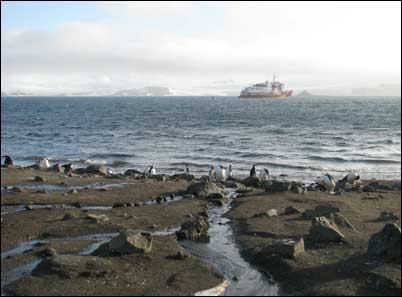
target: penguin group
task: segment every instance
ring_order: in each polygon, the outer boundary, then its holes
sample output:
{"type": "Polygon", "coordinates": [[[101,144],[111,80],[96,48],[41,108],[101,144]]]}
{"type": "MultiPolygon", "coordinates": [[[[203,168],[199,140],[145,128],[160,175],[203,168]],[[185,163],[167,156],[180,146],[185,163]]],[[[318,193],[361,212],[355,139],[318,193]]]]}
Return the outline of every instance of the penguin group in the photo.
{"type": "Polygon", "coordinates": [[[321,186],[325,188],[330,194],[335,194],[335,190],[345,187],[346,184],[350,184],[353,188],[360,180],[360,176],[357,174],[352,172],[348,174],[342,179],[337,181],[334,177],[329,174],[325,174],[318,182],[321,186]]]}

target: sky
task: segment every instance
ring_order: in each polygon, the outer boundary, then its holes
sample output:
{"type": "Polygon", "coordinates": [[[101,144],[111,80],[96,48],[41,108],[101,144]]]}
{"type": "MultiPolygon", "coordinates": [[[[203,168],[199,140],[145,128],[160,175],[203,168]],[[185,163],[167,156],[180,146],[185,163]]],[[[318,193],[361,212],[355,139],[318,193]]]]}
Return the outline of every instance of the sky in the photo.
{"type": "Polygon", "coordinates": [[[226,95],[239,93],[241,88],[250,84],[271,79],[274,72],[290,88],[322,93],[377,90],[381,87],[390,90],[401,82],[401,2],[249,2],[183,2],[179,1],[93,2],[81,2],[1,1],[1,88],[4,93],[18,91],[47,94],[87,92],[99,94],[148,86],[166,86],[180,93],[197,95],[208,94],[226,95]]]}

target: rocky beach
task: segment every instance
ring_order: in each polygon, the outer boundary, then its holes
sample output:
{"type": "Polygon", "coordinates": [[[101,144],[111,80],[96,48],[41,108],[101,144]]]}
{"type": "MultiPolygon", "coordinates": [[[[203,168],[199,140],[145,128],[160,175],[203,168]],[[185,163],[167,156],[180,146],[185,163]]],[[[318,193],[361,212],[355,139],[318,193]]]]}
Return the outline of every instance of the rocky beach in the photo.
{"type": "Polygon", "coordinates": [[[213,295],[244,293],[259,295],[401,295],[400,245],[401,205],[400,181],[363,180],[358,186],[348,186],[332,195],[316,185],[288,181],[284,177],[261,183],[257,178],[236,179],[232,178],[222,182],[213,182],[207,177],[198,177],[188,174],[165,175],[161,174],[150,176],[135,170],[128,170],[123,174],[108,174],[103,166],[88,166],[68,175],[57,170],[10,167],[1,169],[1,209],[2,294],[17,295],[213,295]],[[246,265],[251,265],[246,269],[237,269],[246,265]]]}

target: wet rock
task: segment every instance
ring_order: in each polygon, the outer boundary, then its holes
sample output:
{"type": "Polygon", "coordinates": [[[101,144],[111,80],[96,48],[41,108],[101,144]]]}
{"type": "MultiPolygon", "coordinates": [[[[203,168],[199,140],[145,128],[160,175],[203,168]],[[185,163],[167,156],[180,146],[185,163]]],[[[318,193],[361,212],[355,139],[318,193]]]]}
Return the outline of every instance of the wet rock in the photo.
{"type": "Polygon", "coordinates": [[[184,197],[182,198],[187,199],[193,199],[196,197],[192,194],[186,194],[182,196],[184,197]]]}
{"type": "Polygon", "coordinates": [[[86,219],[94,223],[106,222],[110,220],[109,219],[106,215],[103,214],[99,215],[91,214],[87,214],[86,219]]]}
{"type": "Polygon", "coordinates": [[[151,179],[156,181],[163,182],[167,180],[167,176],[164,174],[155,174],[153,175],[147,176],[151,179]]]}
{"type": "Polygon", "coordinates": [[[143,253],[143,254],[151,252],[152,248],[152,237],[150,233],[137,230],[127,229],[129,230],[121,231],[119,235],[115,237],[108,243],[108,247],[115,252],[122,255],[126,254],[139,253],[143,253]]]}
{"type": "Polygon", "coordinates": [[[401,263],[401,230],[399,226],[395,224],[386,224],[382,230],[372,236],[369,241],[368,246],[368,255],[371,257],[379,258],[385,261],[401,263]]]}
{"type": "Polygon", "coordinates": [[[392,186],[395,190],[399,190],[400,192],[401,188],[401,181],[394,183],[392,186]]]}
{"type": "Polygon", "coordinates": [[[327,215],[325,217],[333,222],[338,226],[350,228],[350,229],[355,230],[355,228],[349,221],[345,216],[338,212],[334,212],[327,215]]]}
{"type": "Polygon", "coordinates": [[[298,194],[305,194],[307,192],[307,188],[301,183],[292,182],[291,184],[290,191],[290,192],[298,194]]]}
{"type": "Polygon", "coordinates": [[[143,175],[144,175],[144,173],[134,169],[130,169],[126,171],[125,171],[124,175],[127,176],[143,175]]]}
{"type": "Polygon", "coordinates": [[[240,183],[247,187],[258,187],[260,183],[259,179],[257,178],[259,177],[250,176],[240,181],[240,183]]]}
{"type": "Polygon", "coordinates": [[[63,173],[64,171],[64,170],[60,164],[56,164],[50,167],[50,171],[58,173],[63,173]]]}
{"type": "Polygon", "coordinates": [[[12,191],[17,192],[25,192],[25,190],[17,186],[13,186],[11,189],[12,191]]]}
{"type": "Polygon", "coordinates": [[[134,207],[139,207],[143,205],[143,203],[141,202],[135,202],[134,205],[134,207]]]}
{"type": "Polygon", "coordinates": [[[326,216],[332,213],[338,212],[339,214],[340,210],[339,207],[338,207],[331,205],[319,205],[313,210],[307,210],[302,213],[302,217],[307,219],[311,219],[317,217],[321,217],[326,216]]]}
{"type": "Polygon", "coordinates": [[[199,216],[206,218],[209,218],[209,215],[207,211],[203,211],[199,213],[199,216]]]}
{"type": "Polygon", "coordinates": [[[76,194],[79,192],[75,189],[72,189],[70,190],[66,193],[72,194],[76,194]]]}
{"type": "Polygon", "coordinates": [[[400,218],[397,215],[392,212],[382,212],[379,217],[378,220],[379,221],[390,221],[397,220],[400,218]]]}
{"type": "Polygon", "coordinates": [[[313,219],[309,234],[309,238],[314,242],[318,243],[335,242],[340,242],[344,240],[344,236],[338,229],[337,225],[333,222],[324,217],[317,217],[313,219]]]}
{"type": "Polygon", "coordinates": [[[57,255],[57,251],[53,248],[48,248],[38,252],[37,255],[38,256],[42,258],[48,257],[52,257],[56,255],[57,255]]]}
{"type": "Polygon", "coordinates": [[[68,220],[74,219],[76,218],[73,214],[69,213],[68,213],[64,215],[62,219],[63,221],[68,220]]]}
{"type": "Polygon", "coordinates": [[[159,204],[161,204],[164,200],[162,199],[164,198],[160,196],[156,198],[156,202],[159,204]]]}
{"type": "Polygon", "coordinates": [[[203,198],[207,197],[210,193],[214,193],[219,192],[219,188],[212,182],[211,182],[207,176],[203,176],[200,180],[200,181],[190,185],[187,189],[186,192],[187,194],[191,194],[195,195],[196,198],[203,198]]]}
{"type": "Polygon", "coordinates": [[[79,202],[75,202],[70,205],[76,208],[82,208],[82,204],[79,202]]]}
{"type": "Polygon", "coordinates": [[[293,259],[294,258],[305,252],[304,243],[304,242],[303,238],[301,238],[297,240],[291,239],[281,239],[273,241],[272,243],[266,246],[262,249],[261,253],[269,255],[279,255],[285,258],[293,259]]]}
{"type": "Polygon", "coordinates": [[[395,189],[391,186],[387,184],[376,182],[372,182],[362,188],[362,191],[365,192],[373,192],[378,190],[382,190],[391,191],[395,189]]]}
{"type": "Polygon", "coordinates": [[[33,180],[35,182],[44,182],[47,181],[43,178],[39,176],[35,176],[33,180]]]}
{"type": "Polygon", "coordinates": [[[113,204],[112,208],[119,208],[126,207],[126,204],[125,203],[117,202],[113,204]]]}
{"type": "Polygon", "coordinates": [[[177,239],[180,241],[183,240],[187,240],[200,241],[204,242],[209,240],[208,234],[209,224],[205,219],[200,219],[196,220],[191,220],[184,223],[182,225],[180,230],[176,232],[177,239]]]}
{"type": "Polygon", "coordinates": [[[31,205],[26,205],[25,208],[25,210],[29,211],[33,210],[33,206],[31,205]]]}
{"type": "Polygon", "coordinates": [[[91,164],[85,168],[85,173],[90,174],[106,175],[106,170],[104,165],[100,164],[91,164]]]}
{"type": "Polygon", "coordinates": [[[188,182],[192,182],[195,181],[195,176],[190,174],[182,173],[180,174],[175,174],[170,177],[171,180],[177,180],[175,181],[183,180],[188,182]]]}
{"type": "Polygon", "coordinates": [[[211,193],[205,198],[208,200],[220,200],[224,199],[224,195],[220,193],[211,193]]]}
{"type": "Polygon", "coordinates": [[[266,192],[287,192],[289,191],[291,187],[291,183],[286,181],[279,181],[274,180],[264,183],[264,187],[266,192]]]}
{"type": "Polygon", "coordinates": [[[86,256],[64,255],[56,255],[52,257],[46,257],[38,264],[37,268],[33,271],[32,275],[36,276],[49,275],[57,275],[60,277],[70,279],[78,277],[85,272],[89,272],[93,275],[97,275],[103,272],[111,267],[111,263],[107,260],[102,258],[96,257],[86,256]]]}
{"type": "Polygon", "coordinates": [[[299,214],[303,212],[303,210],[292,206],[289,206],[285,208],[284,214],[286,215],[299,214]]]}

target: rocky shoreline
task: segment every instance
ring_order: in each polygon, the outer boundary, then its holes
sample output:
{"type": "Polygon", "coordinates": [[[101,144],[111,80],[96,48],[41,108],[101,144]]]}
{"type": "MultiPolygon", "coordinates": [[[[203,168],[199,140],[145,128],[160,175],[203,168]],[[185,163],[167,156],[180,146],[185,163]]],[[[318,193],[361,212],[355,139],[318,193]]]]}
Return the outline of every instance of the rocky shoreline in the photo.
{"type": "Polygon", "coordinates": [[[2,274],[2,289],[13,295],[60,294],[62,287],[65,294],[105,295],[168,295],[221,294],[226,288],[239,282],[238,277],[229,278],[181,247],[180,241],[208,242],[210,225],[209,211],[228,205],[227,190],[234,191],[240,196],[233,200],[230,212],[224,216],[230,218],[236,241],[246,259],[281,284],[281,294],[292,295],[340,295],[400,294],[400,253],[389,253],[400,240],[400,181],[381,181],[365,181],[358,187],[346,187],[332,196],[317,186],[282,180],[262,182],[250,177],[243,180],[232,179],[222,182],[213,182],[206,177],[198,179],[188,174],[150,176],[132,169],[123,174],[109,174],[101,167],[92,166],[66,175],[55,167],[50,170],[35,168],[2,168],[1,181],[2,222],[1,226],[2,274]],[[31,272],[3,285],[10,273],[32,263],[36,263],[31,272]],[[22,243],[26,243],[25,249],[12,254],[22,243]],[[102,234],[114,234],[112,238],[103,239],[102,234]],[[88,254],[88,246],[98,247],[88,254]]]}

